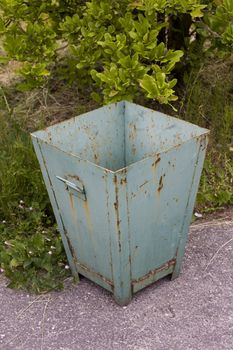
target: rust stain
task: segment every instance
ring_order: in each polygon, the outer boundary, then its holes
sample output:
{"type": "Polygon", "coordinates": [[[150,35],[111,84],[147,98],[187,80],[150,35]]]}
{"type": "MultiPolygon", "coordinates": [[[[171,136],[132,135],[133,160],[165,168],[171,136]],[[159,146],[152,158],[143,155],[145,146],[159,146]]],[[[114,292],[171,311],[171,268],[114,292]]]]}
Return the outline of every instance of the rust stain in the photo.
{"type": "Polygon", "coordinates": [[[81,181],[79,176],[75,175],[67,175],[68,178],[71,178],[75,180],[81,181]]]}
{"type": "MultiPolygon", "coordinates": [[[[87,225],[87,232],[90,236],[90,239],[92,243],[93,253],[95,259],[97,255],[96,252],[96,240],[94,235],[93,234],[94,230],[93,229],[93,224],[91,218],[90,207],[89,209],[88,201],[82,201],[85,214],[86,221],[85,222],[87,225]]],[[[98,264],[98,260],[96,260],[96,266],[98,264]]]]}
{"type": "Polygon", "coordinates": [[[139,188],[141,188],[149,182],[147,179],[144,183],[139,186],[139,188]]]}
{"type": "Polygon", "coordinates": [[[90,210],[89,208],[88,201],[82,201],[84,210],[85,212],[86,220],[88,227],[89,231],[92,231],[93,230],[93,226],[92,224],[90,210]]]}
{"type": "Polygon", "coordinates": [[[160,192],[162,190],[163,186],[163,176],[160,177],[160,178],[158,190],[156,191],[160,192]]]}
{"type": "Polygon", "coordinates": [[[156,166],[161,160],[161,158],[158,154],[158,158],[156,159],[154,163],[152,163],[152,167],[156,167],[156,166]]]}
{"type": "Polygon", "coordinates": [[[48,133],[48,138],[51,143],[52,139],[52,138],[50,130],[48,133]]]}
{"type": "Polygon", "coordinates": [[[129,127],[131,130],[130,134],[129,132],[129,137],[130,139],[134,139],[136,135],[136,126],[132,121],[129,125],[129,127]]]}
{"type": "Polygon", "coordinates": [[[78,261],[76,255],[76,254],[74,250],[73,246],[71,242],[67,232],[65,228],[64,229],[64,225],[63,227],[64,233],[66,238],[69,249],[73,259],[73,260],[76,265],[78,261]]]}
{"type": "Polygon", "coordinates": [[[207,148],[208,138],[209,140],[209,135],[203,134],[205,135],[201,135],[200,140],[200,145],[201,151],[203,151],[207,148]]]}
{"type": "Polygon", "coordinates": [[[119,252],[121,252],[121,234],[120,225],[119,208],[119,194],[117,180],[117,176],[114,176],[115,189],[116,199],[116,203],[115,201],[114,205],[116,216],[116,226],[118,238],[119,252]]]}
{"type": "Polygon", "coordinates": [[[85,273],[85,270],[88,274],[93,276],[93,278],[97,277],[101,279],[102,281],[106,283],[112,287],[113,287],[113,282],[105,277],[101,274],[95,271],[94,271],[85,265],[81,264],[82,263],[77,263],[78,267],[84,271],[85,273]]]}
{"type": "Polygon", "coordinates": [[[176,148],[176,149],[180,147],[182,144],[182,142],[179,143],[175,145],[174,144],[174,148],[176,148]]]}
{"type": "MultiPolygon", "coordinates": [[[[130,215],[129,200],[128,191],[126,191],[126,197],[127,211],[127,215],[128,231],[128,243],[130,249],[131,236],[130,238],[130,215]]],[[[130,267],[130,279],[132,279],[131,266],[132,262],[131,253],[129,253],[129,259],[128,263],[130,267]]]]}
{"type": "MultiPolygon", "coordinates": [[[[106,200],[107,216],[109,231],[110,233],[111,228],[111,224],[109,208],[109,198],[108,183],[108,179],[106,175],[105,180],[105,184],[106,200]]],[[[110,260],[111,274],[113,277],[113,272],[112,255],[112,246],[111,237],[109,241],[110,255],[110,260]]]]}
{"type": "Polygon", "coordinates": [[[127,174],[127,168],[125,168],[120,171],[124,174],[127,174]]]}
{"type": "Polygon", "coordinates": [[[73,197],[72,193],[68,192],[69,194],[69,199],[72,212],[74,211],[74,206],[73,197]]]}
{"type": "Polygon", "coordinates": [[[130,253],[129,255],[129,259],[128,263],[131,267],[132,261],[132,259],[130,253]]]}
{"type": "Polygon", "coordinates": [[[181,133],[176,133],[175,138],[180,142],[182,142],[182,138],[180,134],[181,133]]]}
{"type": "Polygon", "coordinates": [[[163,265],[156,269],[150,271],[145,275],[137,279],[134,279],[132,282],[132,284],[135,284],[143,282],[148,279],[149,279],[154,276],[160,272],[165,271],[163,270],[168,270],[170,267],[175,265],[176,261],[176,259],[173,259],[167,262],[163,265]]]}
{"type": "Polygon", "coordinates": [[[127,184],[127,178],[125,177],[126,178],[122,178],[120,181],[121,185],[127,184]]]}

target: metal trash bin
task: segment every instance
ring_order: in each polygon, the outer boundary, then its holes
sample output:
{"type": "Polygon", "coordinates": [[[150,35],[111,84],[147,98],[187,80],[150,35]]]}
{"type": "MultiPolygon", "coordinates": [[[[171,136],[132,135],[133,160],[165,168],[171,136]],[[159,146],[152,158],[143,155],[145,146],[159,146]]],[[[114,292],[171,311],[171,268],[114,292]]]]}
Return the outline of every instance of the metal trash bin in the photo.
{"type": "Polygon", "coordinates": [[[194,205],[208,140],[208,130],[135,104],[124,101],[106,106],[39,131],[32,134],[33,143],[42,171],[73,275],[81,274],[113,293],[117,304],[125,305],[131,301],[132,294],[161,278],[171,274],[173,279],[178,276],[194,205]]]}

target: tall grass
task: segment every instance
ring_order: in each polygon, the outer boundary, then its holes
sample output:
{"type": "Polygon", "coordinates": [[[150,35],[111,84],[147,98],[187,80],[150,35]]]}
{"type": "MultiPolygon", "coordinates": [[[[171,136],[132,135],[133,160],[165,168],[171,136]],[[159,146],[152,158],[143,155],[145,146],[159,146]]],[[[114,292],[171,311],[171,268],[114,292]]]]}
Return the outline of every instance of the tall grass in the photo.
{"type": "Polygon", "coordinates": [[[23,118],[19,118],[9,106],[6,97],[2,96],[1,102],[0,123],[0,268],[10,280],[9,286],[18,288],[21,287],[26,288],[35,292],[39,292],[62,287],[62,280],[67,274],[66,264],[67,264],[61,240],[56,228],[55,221],[52,212],[45,186],[43,182],[40,169],[32,145],[29,133],[23,118]]]}
{"type": "Polygon", "coordinates": [[[208,64],[202,66],[200,70],[191,72],[190,76],[186,76],[186,85],[180,111],[183,118],[189,121],[210,129],[211,130],[210,141],[198,195],[197,200],[197,205],[202,210],[209,211],[229,205],[233,205],[233,88],[232,84],[233,78],[233,57],[223,62],[208,62],[208,64]]]}

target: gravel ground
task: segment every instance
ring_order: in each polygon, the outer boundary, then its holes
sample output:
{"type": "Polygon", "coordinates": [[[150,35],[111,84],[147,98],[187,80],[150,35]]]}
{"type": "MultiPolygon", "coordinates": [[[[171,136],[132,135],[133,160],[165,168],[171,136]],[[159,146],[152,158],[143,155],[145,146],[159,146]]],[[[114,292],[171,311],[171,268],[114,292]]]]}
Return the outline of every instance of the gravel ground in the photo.
{"type": "Polygon", "coordinates": [[[25,292],[7,289],[5,279],[0,276],[0,349],[11,350],[135,350],[233,350],[233,212],[229,212],[227,216],[208,221],[200,221],[196,224],[191,226],[188,244],[180,277],[172,282],[166,278],[137,293],[129,306],[121,308],[115,304],[111,295],[106,291],[83,278],[79,285],[73,285],[69,280],[64,291],[39,296],[29,295],[25,292]]]}

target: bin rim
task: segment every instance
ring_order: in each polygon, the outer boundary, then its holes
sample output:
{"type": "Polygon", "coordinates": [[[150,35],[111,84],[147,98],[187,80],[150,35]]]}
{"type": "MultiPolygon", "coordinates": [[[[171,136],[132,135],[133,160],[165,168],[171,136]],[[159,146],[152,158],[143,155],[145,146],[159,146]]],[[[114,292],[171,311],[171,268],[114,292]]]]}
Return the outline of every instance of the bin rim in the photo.
{"type": "Polygon", "coordinates": [[[174,146],[171,146],[164,150],[160,152],[157,152],[153,154],[141,159],[126,166],[121,168],[114,171],[97,164],[87,159],[81,157],[71,152],[66,151],[59,147],[54,145],[51,143],[44,140],[40,138],[35,134],[38,132],[30,133],[32,139],[36,139],[37,143],[43,143],[51,147],[56,149],[65,154],[73,157],[80,161],[83,161],[102,170],[103,171],[115,175],[126,172],[137,164],[148,160],[149,159],[154,159],[154,158],[167,153],[172,150],[178,148],[187,143],[193,140],[197,140],[205,138],[208,138],[208,136],[210,132],[211,131],[207,129],[203,129],[206,131],[201,134],[196,136],[194,136],[189,139],[174,146]]]}
{"type": "Polygon", "coordinates": [[[92,110],[72,117],[68,119],[58,122],[55,124],[48,126],[43,129],[38,130],[31,133],[29,133],[33,136],[45,131],[49,131],[54,128],[58,126],[61,126],[72,120],[75,120],[82,117],[86,117],[89,114],[96,111],[106,108],[110,108],[114,106],[116,107],[122,105],[125,107],[126,105],[127,104],[135,106],[140,107],[150,112],[158,113],[161,116],[168,117],[179,121],[187,125],[194,126],[203,131],[199,136],[204,134],[205,133],[209,133],[210,131],[209,129],[201,127],[195,124],[185,120],[179,118],[179,116],[172,116],[168,114],[158,111],[155,110],[136,103],[125,100],[123,100],[118,102],[107,104],[92,110]]]}

